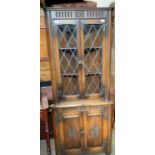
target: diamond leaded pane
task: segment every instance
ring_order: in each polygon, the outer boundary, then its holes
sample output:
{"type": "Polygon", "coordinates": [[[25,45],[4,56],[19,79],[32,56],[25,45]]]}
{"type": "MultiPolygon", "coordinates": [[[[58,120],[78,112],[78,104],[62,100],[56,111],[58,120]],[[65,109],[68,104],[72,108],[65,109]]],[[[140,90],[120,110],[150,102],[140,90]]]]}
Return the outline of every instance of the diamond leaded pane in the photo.
{"type": "Polygon", "coordinates": [[[71,95],[77,95],[79,94],[78,77],[78,66],[77,47],[77,36],[76,25],[73,25],[67,24],[65,25],[59,25],[58,28],[58,41],[60,56],[60,65],[62,84],[62,96],[71,95]]]}
{"type": "Polygon", "coordinates": [[[101,81],[102,57],[102,51],[101,53],[102,47],[102,42],[103,30],[103,26],[98,24],[90,24],[92,25],[87,24],[89,25],[84,25],[84,42],[85,54],[84,63],[85,67],[86,81],[85,85],[86,89],[86,95],[95,94],[101,94],[102,92],[101,81]]]}

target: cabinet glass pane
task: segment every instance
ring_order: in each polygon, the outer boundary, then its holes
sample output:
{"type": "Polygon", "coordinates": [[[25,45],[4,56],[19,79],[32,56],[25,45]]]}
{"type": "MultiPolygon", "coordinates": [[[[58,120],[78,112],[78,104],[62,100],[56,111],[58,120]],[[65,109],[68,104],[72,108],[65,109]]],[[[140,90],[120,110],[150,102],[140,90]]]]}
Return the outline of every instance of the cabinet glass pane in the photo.
{"type": "Polygon", "coordinates": [[[78,76],[78,64],[77,45],[77,25],[65,24],[63,25],[59,25],[57,29],[58,37],[59,54],[60,58],[60,65],[62,84],[62,96],[75,95],[79,95],[79,91],[78,76]]]}
{"type": "Polygon", "coordinates": [[[101,74],[102,68],[102,45],[103,29],[103,25],[99,24],[85,24],[84,27],[84,51],[85,55],[84,59],[85,75],[86,82],[85,85],[85,90],[86,90],[85,94],[88,95],[103,94],[103,90],[101,85],[102,73],[101,74]]]}

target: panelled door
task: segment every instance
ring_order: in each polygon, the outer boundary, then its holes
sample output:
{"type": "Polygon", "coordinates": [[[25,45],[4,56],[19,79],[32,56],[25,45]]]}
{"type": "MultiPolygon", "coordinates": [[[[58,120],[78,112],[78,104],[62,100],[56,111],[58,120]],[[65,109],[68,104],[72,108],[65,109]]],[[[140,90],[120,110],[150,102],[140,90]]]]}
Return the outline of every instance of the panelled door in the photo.
{"type": "Polygon", "coordinates": [[[106,80],[106,41],[105,20],[54,20],[52,25],[54,26],[54,50],[56,66],[57,84],[57,93],[59,97],[67,98],[72,97],[81,97],[81,98],[93,96],[104,96],[105,92],[106,80]]]}
{"type": "Polygon", "coordinates": [[[105,143],[105,133],[107,130],[108,126],[105,120],[104,116],[103,111],[99,110],[91,110],[88,112],[84,113],[84,117],[83,115],[84,121],[84,150],[87,152],[105,152],[106,148],[105,143]]]}
{"type": "Polygon", "coordinates": [[[60,121],[58,126],[60,142],[59,144],[60,146],[60,150],[61,154],[65,155],[78,155],[83,153],[81,152],[105,152],[107,148],[107,143],[110,125],[109,121],[110,117],[108,108],[101,106],[91,106],[88,111],[80,111],[82,112],[76,111],[71,111],[67,110],[60,113],[59,114],[60,121]]]}
{"type": "Polygon", "coordinates": [[[74,113],[72,112],[63,113],[61,117],[62,119],[62,120],[59,125],[60,129],[61,136],[61,152],[63,155],[68,154],[66,155],[81,154],[82,151],[83,153],[83,138],[81,134],[83,126],[82,113],[77,112],[75,111],[74,113]]]}

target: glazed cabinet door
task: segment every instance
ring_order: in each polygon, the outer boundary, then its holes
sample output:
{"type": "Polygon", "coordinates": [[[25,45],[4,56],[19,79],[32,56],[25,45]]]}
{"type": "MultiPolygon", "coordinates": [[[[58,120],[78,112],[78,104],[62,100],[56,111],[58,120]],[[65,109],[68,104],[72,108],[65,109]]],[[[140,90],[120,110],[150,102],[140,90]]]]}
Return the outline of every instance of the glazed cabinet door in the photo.
{"type": "Polygon", "coordinates": [[[53,20],[53,24],[52,24],[54,31],[54,36],[53,34],[54,40],[54,51],[56,67],[55,71],[57,79],[57,96],[63,98],[76,97],[80,96],[80,82],[79,84],[80,78],[79,72],[80,68],[80,63],[79,65],[80,59],[79,55],[80,43],[79,24],[80,23],[76,20],[53,20]]]}
{"type": "Polygon", "coordinates": [[[106,76],[106,30],[106,25],[107,27],[106,20],[104,19],[93,20],[89,19],[91,20],[81,20],[82,33],[82,37],[81,44],[83,45],[82,47],[83,54],[84,52],[83,63],[84,73],[85,83],[84,88],[85,86],[85,96],[89,97],[92,96],[105,96],[106,76]]]}
{"type": "Polygon", "coordinates": [[[60,126],[61,140],[61,144],[60,148],[61,152],[62,155],[73,155],[80,154],[82,152],[83,148],[83,137],[81,136],[82,122],[82,115],[80,113],[76,112],[72,113],[72,112],[68,113],[63,113],[61,117],[62,117],[62,121],[60,122],[60,126]]]}

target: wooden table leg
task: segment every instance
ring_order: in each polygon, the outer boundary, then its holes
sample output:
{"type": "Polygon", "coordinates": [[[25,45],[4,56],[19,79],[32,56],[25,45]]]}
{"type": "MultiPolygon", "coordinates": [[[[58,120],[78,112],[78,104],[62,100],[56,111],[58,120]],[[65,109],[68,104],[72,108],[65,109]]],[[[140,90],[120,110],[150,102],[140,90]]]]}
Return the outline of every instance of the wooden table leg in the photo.
{"type": "Polygon", "coordinates": [[[47,149],[47,154],[50,155],[51,155],[51,151],[50,140],[50,136],[48,122],[48,109],[44,109],[46,110],[41,110],[41,116],[40,114],[41,119],[44,123],[45,127],[46,141],[47,149]]]}

